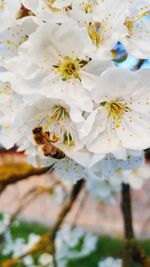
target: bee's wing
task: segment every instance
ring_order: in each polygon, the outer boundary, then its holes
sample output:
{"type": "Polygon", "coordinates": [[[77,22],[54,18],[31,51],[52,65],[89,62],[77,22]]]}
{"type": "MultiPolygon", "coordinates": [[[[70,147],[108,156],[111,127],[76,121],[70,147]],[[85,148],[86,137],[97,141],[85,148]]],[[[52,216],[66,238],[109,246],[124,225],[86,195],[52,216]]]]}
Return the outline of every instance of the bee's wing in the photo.
{"type": "Polygon", "coordinates": [[[40,147],[37,145],[35,146],[36,154],[36,163],[37,167],[40,167],[38,168],[42,167],[42,160],[40,155],[41,153],[40,147]]]}

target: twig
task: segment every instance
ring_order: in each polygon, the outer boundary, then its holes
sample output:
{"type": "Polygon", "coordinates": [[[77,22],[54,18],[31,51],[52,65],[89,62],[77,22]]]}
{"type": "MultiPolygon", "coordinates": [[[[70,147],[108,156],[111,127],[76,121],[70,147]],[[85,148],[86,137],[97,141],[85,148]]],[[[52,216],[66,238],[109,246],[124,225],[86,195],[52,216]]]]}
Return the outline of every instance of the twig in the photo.
{"type": "Polygon", "coordinates": [[[146,257],[144,250],[139,246],[137,242],[134,238],[135,238],[134,234],[132,216],[132,211],[131,196],[131,192],[130,185],[126,184],[122,184],[122,200],[121,205],[124,222],[124,229],[126,241],[125,244],[124,256],[123,263],[123,267],[132,267],[134,262],[136,262],[142,266],[143,267],[150,267],[150,258],[146,257]]]}
{"type": "Polygon", "coordinates": [[[131,267],[133,266],[133,262],[132,251],[133,247],[132,246],[130,247],[131,242],[129,241],[132,241],[134,237],[133,223],[132,220],[132,213],[131,196],[131,192],[130,185],[128,184],[124,184],[124,183],[122,184],[121,197],[122,197],[121,202],[121,206],[123,218],[124,226],[124,235],[127,241],[126,240],[124,251],[123,263],[123,267],[131,267]]]}
{"type": "Polygon", "coordinates": [[[57,231],[59,230],[65,218],[69,212],[72,208],[72,207],[78,196],[85,183],[84,179],[80,179],[82,180],[76,181],[78,182],[74,185],[69,199],[67,199],[63,206],[61,211],[59,215],[58,214],[58,218],[55,225],[52,230],[51,235],[52,240],[55,240],[57,231]]]}
{"type": "Polygon", "coordinates": [[[66,199],[66,202],[65,202],[56,222],[56,223],[51,232],[50,237],[51,242],[52,240],[53,245],[53,249],[54,263],[54,267],[57,267],[57,262],[55,257],[56,253],[55,243],[56,235],[61,226],[64,221],[65,218],[69,212],[72,208],[79,194],[85,183],[86,182],[82,179],[81,179],[74,185],[69,199],[66,199]]]}
{"type": "Polygon", "coordinates": [[[83,193],[83,195],[78,207],[76,212],[74,216],[72,221],[73,221],[72,225],[72,229],[75,227],[81,213],[82,209],[83,209],[88,196],[88,192],[85,190],[83,193]]]}
{"type": "Polygon", "coordinates": [[[0,193],[2,193],[8,185],[13,184],[14,184],[21,181],[25,179],[27,179],[32,176],[45,174],[46,173],[53,170],[54,169],[54,165],[50,165],[52,166],[41,168],[32,168],[34,167],[29,168],[26,172],[21,174],[22,175],[16,175],[12,174],[7,178],[9,179],[0,179],[0,193]]]}
{"type": "Polygon", "coordinates": [[[128,184],[124,184],[123,182],[122,186],[122,190],[121,194],[122,198],[121,203],[121,207],[123,216],[124,226],[124,232],[125,238],[129,240],[134,238],[133,222],[132,219],[132,213],[131,196],[131,192],[130,185],[128,184]]]}

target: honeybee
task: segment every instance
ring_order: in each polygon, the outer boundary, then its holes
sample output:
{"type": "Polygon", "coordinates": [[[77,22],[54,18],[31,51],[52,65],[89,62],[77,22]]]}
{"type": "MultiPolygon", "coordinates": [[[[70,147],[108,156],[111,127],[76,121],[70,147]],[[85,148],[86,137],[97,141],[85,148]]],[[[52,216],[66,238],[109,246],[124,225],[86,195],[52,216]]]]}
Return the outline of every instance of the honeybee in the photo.
{"type": "Polygon", "coordinates": [[[42,147],[43,152],[46,157],[51,157],[57,159],[63,159],[65,156],[64,152],[61,150],[52,144],[58,141],[58,137],[54,135],[52,139],[50,137],[50,133],[49,131],[45,131],[44,132],[43,127],[39,126],[37,127],[35,127],[32,132],[33,132],[34,138],[35,141],[37,145],[41,145],[42,147]]]}

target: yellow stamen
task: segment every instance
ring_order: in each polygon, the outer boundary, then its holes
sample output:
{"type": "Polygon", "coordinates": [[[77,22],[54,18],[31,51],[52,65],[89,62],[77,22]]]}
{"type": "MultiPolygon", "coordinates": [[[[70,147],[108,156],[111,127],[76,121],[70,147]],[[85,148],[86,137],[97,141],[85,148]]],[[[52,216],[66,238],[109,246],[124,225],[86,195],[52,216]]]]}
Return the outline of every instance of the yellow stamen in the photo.
{"type": "Polygon", "coordinates": [[[19,45],[10,40],[8,40],[5,42],[9,45],[14,46],[18,48],[19,45]]]}
{"type": "Polygon", "coordinates": [[[65,120],[69,118],[69,114],[67,110],[63,106],[55,105],[53,109],[54,110],[51,116],[51,120],[52,119],[58,122],[58,121],[65,120]]]}
{"type": "Polygon", "coordinates": [[[108,102],[102,102],[100,105],[105,107],[108,113],[108,116],[112,118],[115,123],[116,128],[120,128],[119,127],[125,112],[127,112],[131,111],[131,109],[127,107],[125,103],[123,103],[121,98],[118,98],[118,99],[108,102]]]}
{"type": "Polygon", "coordinates": [[[55,2],[55,0],[45,0],[45,1],[52,12],[55,12],[53,13],[61,11],[59,8],[53,7],[53,5],[55,2]]]}
{"type": "Polygon", "coordinates": [[[83,9],[85,13],[92,13],[93,9],[93,4],[91,3],[87,3],[84,7],[84,9],[83,9]]]}
{"type": "Polygon", "coordinates": [[[87,28],[88,32],[88,33],[92,41],[95,45],[98,48],[101,44],[103,40],[102,27],[101,23],[97,22],[93,24],[91,22],[87,28]]]}
{"type": "Polygon", "coordinates": [[[137,14],[137,15],[132,17],[131,19],[127,19],[125,22],[125,26],[128,28],[129,36],[133,35],[132,34],[136,23],[140,22],[140,20],[141,20],[146,16],[150,15],[150,10],[149,10],[147,11],[146,11],[142,13],[137,14]]]}
{"type": "Polygon", "coordinates": [[[66,81],[67,80],[71,80],[69,79],[75,78],[80,80],[80,77],[79,72],[80,68],[84,67],[83,66],[82,62],[78,59],[75,59],[75,60],[67,56],[66,56],[63,61],[58,64],[59,65],[54,66],[57,70],[60,74],[61,72],[62,80],[66,81]]]}
{"type": "Polygon", "coordinates": [[[0,0],[0,9],[4,9],[5,5],[5,4],[4,0],[0,0]]]}
{"type": "Polygon", "coordinates": [[[6,83],[4,87],[2,88],[0,88],[0,94],[10,94],[12,90],[9,84],[10,83],[6,83]]]}
{"type": "Polygon", "coordinates": [[[56,143],[59,141],[61,143],[68,146],[69,147],[76,145],[75,144],[73,136],[71,132],[71,127],[70,116],[66,108],[60,105],[55,105],[53,108],[53,109],[52,113],[50,113],[46,114],[45,118],[41,120],[40,124],[38,124],[43,126],[44,131],[49,131],[50,135],[50,138],[51,142],[56,143]]]}
{"type": "Polygon", "coordinates": [[[75,143],[71,134],[66,131],[64,134],[64,138],[63,143],[68,146],[70,147],[75,145],[75,143]]]}

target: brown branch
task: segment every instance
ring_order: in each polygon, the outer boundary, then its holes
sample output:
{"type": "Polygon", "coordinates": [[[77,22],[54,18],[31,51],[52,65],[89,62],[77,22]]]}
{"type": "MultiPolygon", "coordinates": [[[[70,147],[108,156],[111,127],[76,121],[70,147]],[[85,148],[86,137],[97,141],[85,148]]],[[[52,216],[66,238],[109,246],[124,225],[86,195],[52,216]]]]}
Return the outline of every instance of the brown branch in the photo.
{"type": "Polygon", "coordinates": [[[150,258],[145,255],[145,252],[143,248],[138,244],[136,240],[126,240],[125,245],[124,258],[123,267],[132,267],[135,262],[138,263],[138,267],[140,263],[140,266],[143,267],[150,267],[150,258]]]}
{"type": "Polygon", "coordinates": [[[133,247],[129,245],[132,243],[129,241],[132,241],[134,237],[133,223],[132,220],[132,213],[131,196],[131,192],[130,185],[128,184],[124,184],[124,183],[122,184],[121,197],[122,197],[121,202],[121,208],[123,217],[124,227],[124,235],[127,240],[127,241],[125,244],[123,259],[123,267],[131,267],[133,266],[133,262],[132,251],[133,247]]]}
{"type": "Polygon", "coordinates": [[[54,267],[57,267],[57,262],[55,256],[56,252],[55,243],[56,235],[61,226],[64,221],[65,218],[69,212],[72,208],[79,194],[85,183],[86,182],[82,179],[78,181],[76,181],[78,182],[74,185],[69,199],[66,199],[66,200],[60,213],[58,216],[58,218],[51,232],[50,236],[50,240],[53,244],[53,257],[54,267]]]}
{"type": "Polygon", "coordinates": [[[125,238],[129,240],[134,238],[133,222],[132,219],[132,211],[131,196],[131,192],[130,185],[128,184],[124,184],[123,182],[122,186],[121,197],[122,195],[121,206],[122,211],[124,226],[124,232],[125,238]]]}
{"type": "Polygon", "coordinates": [[[78,182],[74,185],[69,199],[66,199],[66,202],[65,202],[59,215],[58,214],[58,218],[55,225],[52,230],[51,235],[52,240],[55,240],[56,234],[57,232],[60,228],[65,218],[69,212],[72,208],[72,207],[78,196],[85,183],[84,179],[80,179],[82,180],[76,181],[78,182]]]}
{"type": "MultiPolygon", "coordinates": [[[[2,171],[2,167],[4,170],[4,179],[0,178],[0,193],[2,193],[5,188],[9,185],[14,184],[28,178],[32,176],[35,176],[44,174],[53,170],[54,165],[48,166],[50,167],[39,168],[35,168],[30,165],[23,163],[16,163],[18,164],[14,164],[14,172],[10,173],[10,170],[7,177],[7,168],[9,169],[10,166],[4,165],[0,166],[1,173],[1,177],[3,173],[2,171]],[[22,173],[19,174],[19,171],[17,171],[17,167],[20,170],[22,170],[22,173]],[[16,167],[16,171],[15,169],[16,167]]],[[[13,171],[13,168],[12,169],[13,171]]]]}
{"type": "Polygon", "coordinates": [[[80,216],[82,210],[83,210],[85,203],[87,200],[88,196],[88,192],[85,190],[84,190],[82,198],[77,209],[76,213],[74,215],[72,222],[72,228],[71,226],[72,230],[77,224],[77,222],[80,216]]]}
{"type": "Polygon", "coordinates": [[[130,185],[126,184],[122,184],[122,198],[121,205],[124,222],[124,226],[125,238],[126,238],[124,252],[123,263],[123,267],[132,267],[135,261],[143,267],[150,267],[150,258],[146,256],[144,250],[139,246],[137,242],[134,238],[134,234],[132,218],[132,211],[131,196],[131,192],[130,185]]]}

